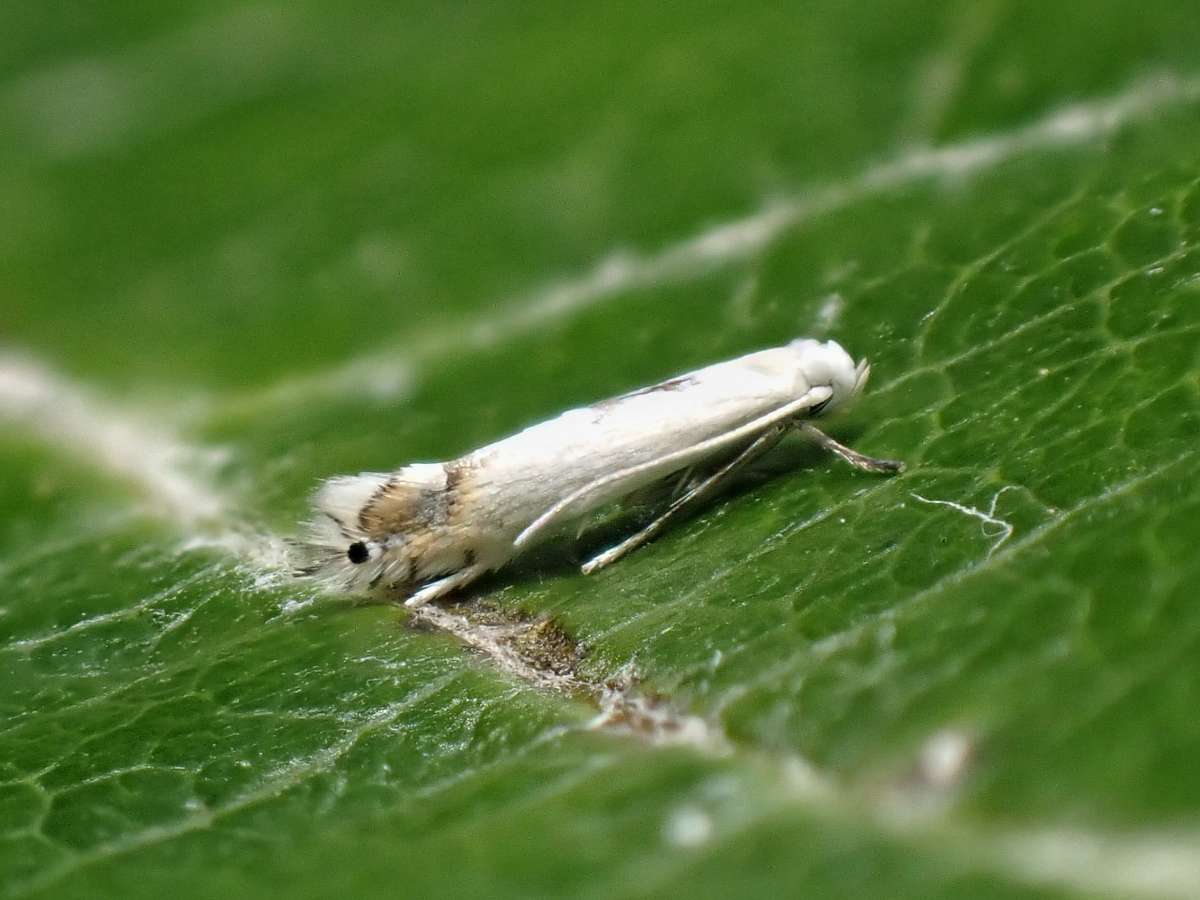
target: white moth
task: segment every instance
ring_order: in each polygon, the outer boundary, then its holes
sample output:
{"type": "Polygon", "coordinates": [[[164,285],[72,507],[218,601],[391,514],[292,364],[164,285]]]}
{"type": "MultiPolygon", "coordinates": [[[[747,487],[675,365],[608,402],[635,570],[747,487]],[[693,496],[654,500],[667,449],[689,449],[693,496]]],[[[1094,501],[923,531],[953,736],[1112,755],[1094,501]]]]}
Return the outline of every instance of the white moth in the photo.
{"type": "Polygon", "coordinates": [[[800,339],[783,346],[753,353],[563,414],[448,462],[410,464],[392,473],[365,473],[328,479],[318,490],[308,546],[312,560],[301,572],[352,592],[383,587],[399,592],[415,607],[459,589],[586,513],[658,481],[678,477],[675,499],[648,526],[583,565],[586,574],[616,561],[659,533],[685,509],[711,494],[731,474],[768,450],[793,428],[861,470],[894,473],[902,470],[902,463],[862,456],[817,430],[807,420],[845,406],[862,391],[870,371],[866,360],[856,364],[837,342],[800,339]]]}

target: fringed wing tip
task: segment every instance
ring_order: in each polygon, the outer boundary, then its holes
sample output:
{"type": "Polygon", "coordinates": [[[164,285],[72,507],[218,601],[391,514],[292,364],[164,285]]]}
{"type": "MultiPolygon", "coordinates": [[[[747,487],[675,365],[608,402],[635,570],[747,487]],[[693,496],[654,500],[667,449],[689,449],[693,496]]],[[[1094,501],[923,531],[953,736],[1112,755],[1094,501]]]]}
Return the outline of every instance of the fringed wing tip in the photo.
{"type": "Polygon", "coordinates": [[[868,360],[864,358],[857,364],[855,372],[855,381],[852,393],[852,397],[856,398],[862,394],[870,375],[871,367],[868,360]]]}

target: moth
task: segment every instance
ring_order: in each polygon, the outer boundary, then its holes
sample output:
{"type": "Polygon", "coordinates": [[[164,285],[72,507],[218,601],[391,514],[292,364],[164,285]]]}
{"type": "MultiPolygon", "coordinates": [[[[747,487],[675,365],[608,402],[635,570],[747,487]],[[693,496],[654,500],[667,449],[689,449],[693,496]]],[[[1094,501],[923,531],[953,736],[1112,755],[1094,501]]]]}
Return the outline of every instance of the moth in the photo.
{"type": "Polygon", "coordinates": [[[788,431],[795,431],[859,469],[879,473],[902,472],[902,462],[865,456],[835,441],[810,421],[846,406],[863,391],[870,369],[866,359],[856,363],[836,341],[799,340],[696,370],[592,405],[571,410],[448,462],[413,463],[390,473],[369,472],[327,479],[316,492],[307,546],[308,560],[300,572],[342,590],[363,591],[385,588],[405,598],[408,606],[418,606],[464,587],[589,512],[659,482],[675,479],[675,495],[650,523],[581,566],[585,575],[610,565],[655,537],[685,512],[717,491],[730,477],[775,446],[788,431]]]}

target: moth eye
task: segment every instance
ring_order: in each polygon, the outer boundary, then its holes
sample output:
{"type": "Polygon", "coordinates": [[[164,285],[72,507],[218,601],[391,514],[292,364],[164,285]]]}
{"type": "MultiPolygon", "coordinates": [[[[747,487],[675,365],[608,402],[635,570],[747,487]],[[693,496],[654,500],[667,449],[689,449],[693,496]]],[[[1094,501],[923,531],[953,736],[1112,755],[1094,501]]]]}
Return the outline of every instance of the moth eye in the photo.
{"type": "Polygon", "coordinates": [[[369,557],[369,552],[365,543],[360,541],[351,544],[347,551],[347,557],[351,563],[358,564],[366,562],[369,557]]]}
{"type": "Polygon", "coordinates": [[[832,396],[810,408],[809,413],[811,415],[818,415],[828,406],[832,399],[832,396]]]}

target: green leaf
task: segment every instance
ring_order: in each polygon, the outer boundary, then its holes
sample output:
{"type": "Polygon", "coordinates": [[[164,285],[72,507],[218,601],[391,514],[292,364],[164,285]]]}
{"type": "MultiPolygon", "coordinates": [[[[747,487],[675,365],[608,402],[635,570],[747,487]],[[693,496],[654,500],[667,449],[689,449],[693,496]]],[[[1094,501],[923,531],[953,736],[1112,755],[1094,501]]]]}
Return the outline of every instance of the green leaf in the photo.
{"type": "Polygon", "coordinates": [[[1200,73],[1193,64],[1199,13],[1184,3],[875,3],[741,4],[721,9],[417,4],[108,4],[103,11],[13,6],[0,13],[0,745],[0,895],[5,897],[450,896],[1192,896],[1200,879],[1200,614],[1194,600],[1200,579],[1200,73]],[[836,338],[875,371],[863,402],[830,429],[861,451],[907,461],[899,478],[868,477],[797,443],[784,446],[726,497],[616,566],[583,578],[577,560],[630,527],[620,514],[490,576],[464,598],[424,614],[318,593],[285,575],[285,548],[320,477],[455,456],[564,409],[802,334],[836,338]]]}

